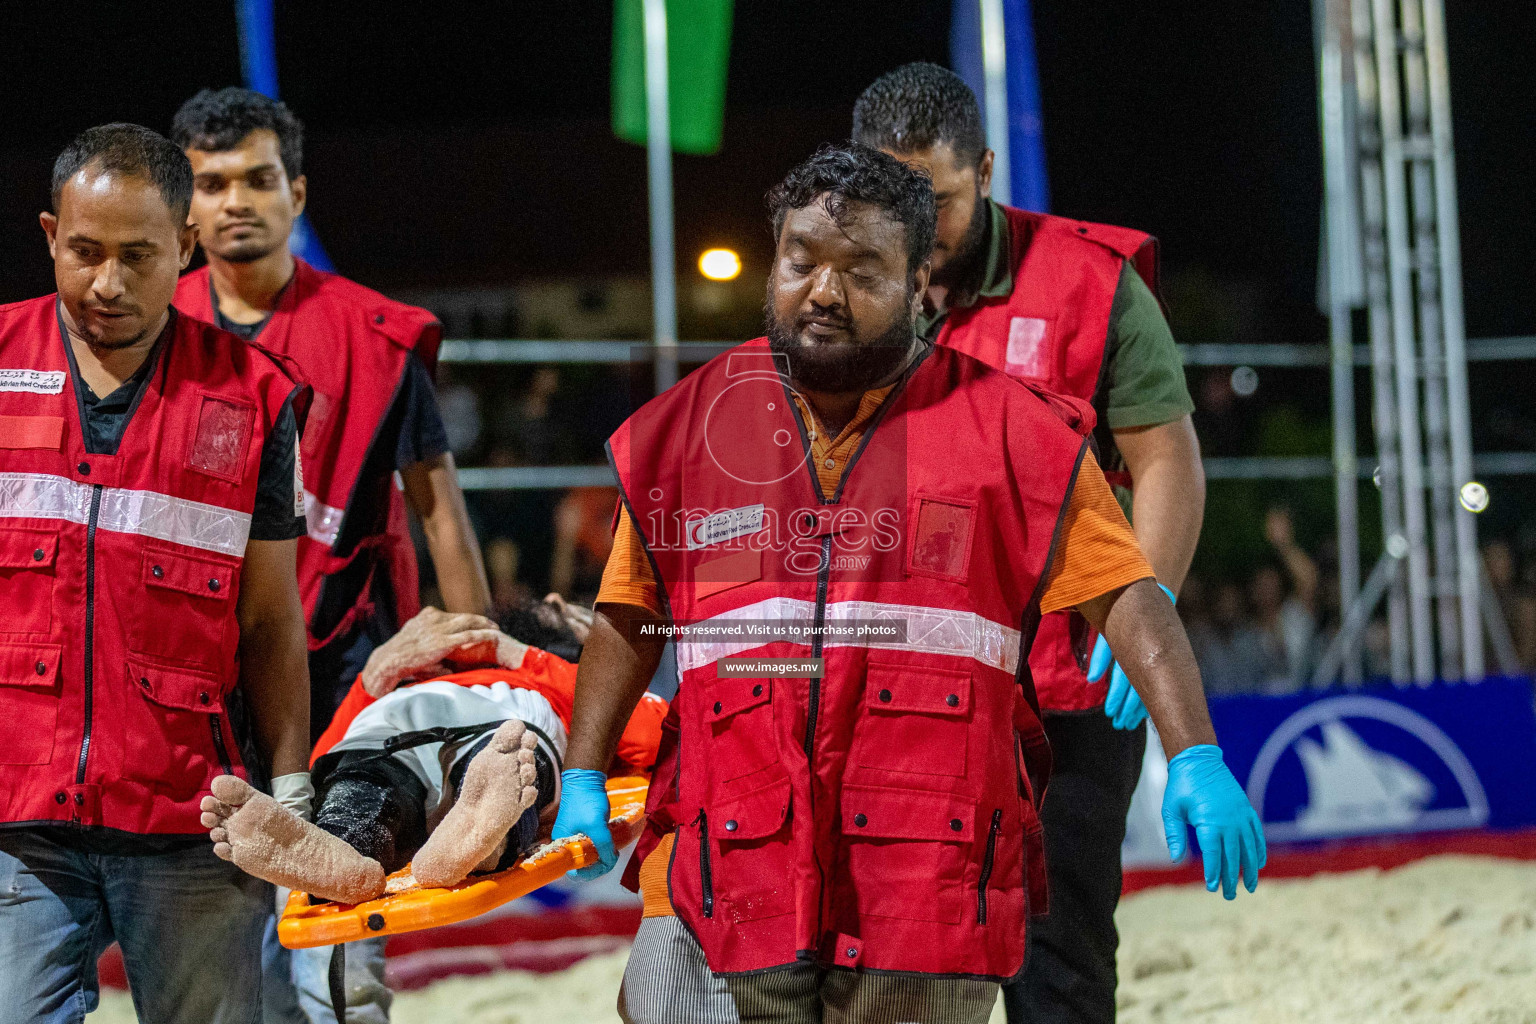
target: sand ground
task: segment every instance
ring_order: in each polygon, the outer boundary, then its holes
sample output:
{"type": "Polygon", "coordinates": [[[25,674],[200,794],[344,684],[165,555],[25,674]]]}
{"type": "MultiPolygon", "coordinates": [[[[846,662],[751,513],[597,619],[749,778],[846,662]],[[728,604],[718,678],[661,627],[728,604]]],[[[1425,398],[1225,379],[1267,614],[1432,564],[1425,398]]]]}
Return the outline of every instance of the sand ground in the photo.
{"type": "MultiPolygon", "coordinates": [[[[1197,887],[1168,887],[1140,893],[1123,901],[1118,918],[1121,931],[1119,1017],[1122,1024],[1360,1024],[1433,1021],[1437,1024],[1536,1024],[1536,864],[1467,857],[1436,857],[1388,873],[1371,870],[1297,880],[1265,880],[1257,893],[1229,904],[1197,887]]],[[[612,1009],[624,963],[623,952],[591,958],[558,975],[534,975],[518,972],[446,981],[397,997],[395,1024],[607,1024],[619,1021],[612,1009]]],[[[128,1024],[134,1017],[126,994],[106,994],[90,1024],[128,1024]]]]}

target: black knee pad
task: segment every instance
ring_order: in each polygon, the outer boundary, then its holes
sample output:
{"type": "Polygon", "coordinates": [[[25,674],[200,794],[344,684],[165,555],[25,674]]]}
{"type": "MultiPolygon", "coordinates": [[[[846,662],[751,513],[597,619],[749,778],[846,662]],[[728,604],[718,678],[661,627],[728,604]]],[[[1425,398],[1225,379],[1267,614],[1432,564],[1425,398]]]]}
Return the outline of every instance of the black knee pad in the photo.
{"type": "Polygon", "coordinates": [[[540,812],[552,803],[558,776],[554,764],[541,746],[535,750],[538,796],[534,805],[528,808],[509,832],[507,845],[496,870],[502,870],[509,867],[535,847],[540,829],[540,812]]]}
{"type": "MultiPolygon", "coordinates": [[[[537,775],[535,784],[538,794],[535,804],[524,812],[516,824],[509,830],[506,848],[495,869],[499,871],[510,867],[536,845],[539,829],[540,812],[553,801],[558,775],[554,763],[543,746],[539,745],[533,750],[537,775]]],[[[449,781],[456,792],[460,790],[471,760],[488,746],[491,736],[486,736],[476,743],[454,764],[449,774],[449,781]]]]}
{"type": "MultiPolygon", "coordinates": [[[[543,746],[539,745],[533,749],[537,774],[535,783],[538,793],[534,809],[541,810],[552,802],[558,775],[553,762],[543,746]]],[[[492,737],[488,735],[479,740],[459,758],[449,771],[448,781],[454,792],[460,792],[471,761],[487,747],[492,737]]]]}
{"type": "Polygon", "coordinates": [[[427,837],[425,812],[426,788],[411,771],[391,758],[379,758],[366,751],[345,751],[333,757],[322,758],[315,771],[316,803],[315,825],[340,838],[367,857],[377,860],[388,873],[405,867],[427,837]]]}

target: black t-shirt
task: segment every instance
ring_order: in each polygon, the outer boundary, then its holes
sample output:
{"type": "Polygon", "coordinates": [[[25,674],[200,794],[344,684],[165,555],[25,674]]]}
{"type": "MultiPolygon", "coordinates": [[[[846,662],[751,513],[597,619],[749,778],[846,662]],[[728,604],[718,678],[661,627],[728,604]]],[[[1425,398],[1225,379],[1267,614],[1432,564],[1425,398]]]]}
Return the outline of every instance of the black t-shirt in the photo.
{"type": "MultiPolygon", "coordinates": [[[[269,311],[258,321],[248,324],[238,323],[227,318],[220,309],[219,299],[214,287],[211,272],[208,279],[210,303],[214,313],[216,326],[248,342],[253,340],[262,331],[273,316],[273,311],[269,311]]],[[[289,280],[278,293],[273,303],[275,309],[292,280],[291,276],[289,280]]]]}
{"type": "Polygon", "coordinates": [[[221,329],[233,334],[245,341],[253,341],[271,319],[273,314],[270,312],[260,320],[247,324],[238,323],[227,318],[218,308],[215,303],[215,325],[221,329]]]}
{"type": "Polygon", "coordinates": [[[436,400],[434,383],[425,366],[419,359],[410,358],[400,387],[387,420],[397,430],[393,470],[402,470],[410,466],[438,458],[450,450],[445,424],[436,400]]]}

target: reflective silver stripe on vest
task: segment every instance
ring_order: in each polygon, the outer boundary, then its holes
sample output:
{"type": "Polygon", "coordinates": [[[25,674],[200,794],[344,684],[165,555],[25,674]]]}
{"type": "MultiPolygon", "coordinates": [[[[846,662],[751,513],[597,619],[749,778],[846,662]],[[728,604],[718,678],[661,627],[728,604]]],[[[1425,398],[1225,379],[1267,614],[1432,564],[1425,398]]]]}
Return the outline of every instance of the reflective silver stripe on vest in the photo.
{"type": "MultiPolygon", "coordinates": [[[[881,602],[845,601],[826,605],[825,623],[864,622],[892,619],[906,622],[906,639],[902,642],[867,639],[828,639],[823,647],[854,646],[968,657],[1013,675],[1018,669],[1021,632],[970,612],[881,602]]],[[[815,618],[815,602],[788,598],[772,598],[710,617],[702,622],[712,624],[734,621],[809,621],[815,618]]],[[[683,672],[702,667],[721,659],[763,646],[762,640],[747,639],[739,640],[684,641],[677,644],[678,669],[683,672]]]]}
{"type": "MultiPolygon", "coordinates": [[[[150,491],[103,487],[97,525],[99,529],[143,536],[236,557],[244,557],[252,516],[238,511],[150,491]]],[[[82,525],[88,524],[92,485],[49,474],[0,473],[0,517],[59,519],[82,525]]]]}
{"type": "Polygon", "coordinates": [[[307,490],[303,492],[308,537],[328,547],[334,546],[344,514],[344,510],[326,505],[314,494],[307,490]]]}

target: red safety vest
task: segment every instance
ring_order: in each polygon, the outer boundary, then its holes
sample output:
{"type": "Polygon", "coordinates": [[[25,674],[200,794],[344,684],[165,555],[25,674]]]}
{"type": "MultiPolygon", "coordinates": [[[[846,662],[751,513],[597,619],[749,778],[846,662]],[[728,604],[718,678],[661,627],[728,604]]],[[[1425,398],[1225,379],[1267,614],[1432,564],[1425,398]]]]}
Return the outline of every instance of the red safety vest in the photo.
{"type": "MultiPolygon", "coordinates": [[[[298,578],[310,631],[309,648],[314,651],[346,633],[372,613],[373,574],[382,562],[392,591],[395,617],[402,623],[420,611],[417,568],[402,496],[387,478],[368,483],[379,488],[377,495],[361,496],[356,493],[364,462],[399,387],[412,352],[434,373],[442,328],[430,312],[392,300],[336,274],[319,271],[296,258],[295,275],[259,338],[260,345],[293,360],[315,392],[301,446],[308,532],[299,545],[298,578]],[[325,580],[345,571],[358,596],[349,611],[319,623],[316,614],[325,580]],[[356,506],[378,511],[359,533],[348,524],[346,533],[357,542],[338,549],[347,515],[356,506]]],[[[207,266],[181,278],[174,300],[179,309],[206,322],[215,322],[207,266]]]]}
{"type": "Polygon", "coordinates": [[[115,456],[87,453],[54,295],[0,307],[0,788],[0,821],[14,823],[72,822],[139,833],[199,833],[199,802],[218,773],[245,774],[224,711],[224,699],[238,681],[238,594],[265,439],[296,385],[269,355],[190,317],[178,316],[115,456]]]}
{"type": "MultiPolygon", "coordinates": [[[[1008,295],[980,299],[974,306],[949,311],[936,343],[963,351],[1024,381],[1092,403],[1099,386],[1109,321],[1123,262],[1129,259],[1154,293],[1158,294],[1156,238],[1139,231],[1003,207],[1010,229],[1013,288],[1008,295]]],[[[1086,658],[1093,632],[1075,611],[1061,611],[1044,617],[1029,661],[1042,708],[1054,711],[1086,710],[1102,706],[1107,694],[1107,677],[1096,685],[1086,681],[1086,658]]],[[[1129,474],[1112,474],[1112,483],[1129,487],[1129,474]]]]}
{"type": "Polygon", "coordinates": [[[629,509],[655,566],[672,622],[705,623],[718,634],[678,640],[679,687],[647,809],[657,822],[636,855],[643,860],[662,830],[677,833],[668,879],[672,902],[717,972],[753,971],[801,962],[925,974],[1011,977],[1022,968],[1026,917],[1044,891],[1037,808],[1049,759],[1025,658],[1054,536],[1086,443],[1031,391],[969,357],[939,347],[930,351],[876,415],[835,496],[823,500],[808,462],[804,430],[763,339],[725,353],[641,409],[609,441],[609,451],[629,509]],[[733,655],[824,658],[824,677],[725,678],[717,660],[733,655]],[[764,641],[753,627],[790,621],[809,631],[764,641]]]}

